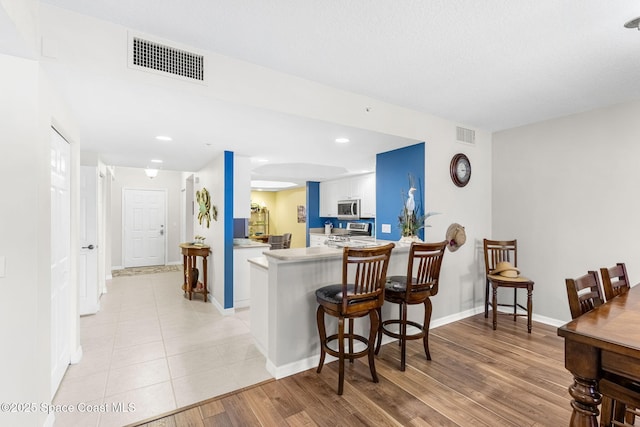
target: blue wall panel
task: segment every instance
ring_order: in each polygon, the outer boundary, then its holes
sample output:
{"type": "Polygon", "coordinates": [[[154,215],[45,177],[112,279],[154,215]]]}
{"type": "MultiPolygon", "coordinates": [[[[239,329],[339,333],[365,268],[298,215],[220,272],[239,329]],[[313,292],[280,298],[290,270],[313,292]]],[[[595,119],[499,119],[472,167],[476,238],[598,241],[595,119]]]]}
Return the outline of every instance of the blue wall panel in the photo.
{"type": "MultiPolygon", "coordinates": [[[[417,191],[413,194],[417,205],[420,209],[418,214],[423,215],[425,211],[424,201],[425,187],[424,177],[425,173],[425,142],[382,153],[377,154],[376,161],[376,235],[378,239],[393,240],[399,240],[401,236],[397,218],[402,215],[404,203],[409,189],[409,175],[414,179],[417,191]],[[391,224],[391,233],[381,233],[382,224],[391,224]]],[[[424,230],[420,230],[419,237],[424,240],[424,230]]]]}
{"type": "Polygon", "coordinates": [[[309,247],[309,228],[315,228],[324,227],[324,221],[319,216],[319,182],[308,181],[306,184],[306,212],[307,216],[306,227],[306,246],[309,247]]]}
{"type": "Polygon", "coordinates": [[[224,151],[224,216],[223,214],[224,221],[223,227],[224,233],[224,309],[233,308],[234,302],[233,285],[234,281],[233,268],[233,237],[234,179],[234,153],[229,151],[224,151]]]}

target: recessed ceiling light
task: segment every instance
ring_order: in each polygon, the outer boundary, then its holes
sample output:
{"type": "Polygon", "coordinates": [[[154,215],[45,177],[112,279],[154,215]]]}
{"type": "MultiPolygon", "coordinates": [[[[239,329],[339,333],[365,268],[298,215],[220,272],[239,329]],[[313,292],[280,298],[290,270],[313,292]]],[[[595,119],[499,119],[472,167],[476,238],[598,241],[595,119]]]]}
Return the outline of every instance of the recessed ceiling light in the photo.
{"type": "Polygon", "coordinates": [[[155,137],[157,140],[164,141],[172,141],[172,137],[160,135],[155,137]]]}
{"type": "Polygon", "coordinates": [[[163,163],[163,160],[159,159],[152,159],[151,162],[154,163],[163,163]]]}
{"type": "Polygon", "coordinates": [[[264,163],[268,162],[268,160],[263,158],[259,158],[253,157],[251,158],[251,162],[260,163],[264,163]]]}
{"type": "Polygon", "coordinates": [[[348,143],[350,140],[348,138],[340,137],[341,138],[337,138],[336,137],[335,142],[340,143],[348,143]]]}

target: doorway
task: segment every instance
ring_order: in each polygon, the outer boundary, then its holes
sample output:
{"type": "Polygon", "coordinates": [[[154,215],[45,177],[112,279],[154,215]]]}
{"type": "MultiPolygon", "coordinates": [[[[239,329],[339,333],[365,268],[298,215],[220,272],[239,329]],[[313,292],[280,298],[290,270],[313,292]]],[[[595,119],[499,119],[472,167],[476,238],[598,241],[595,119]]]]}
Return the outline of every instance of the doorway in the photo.
{"type": "Polygon", "coordinates": [[[136,267],[160,265],[164,265],[166,257],[166,190],[133,189],[123,189],[123,239],[124,267],[136,267]]]}

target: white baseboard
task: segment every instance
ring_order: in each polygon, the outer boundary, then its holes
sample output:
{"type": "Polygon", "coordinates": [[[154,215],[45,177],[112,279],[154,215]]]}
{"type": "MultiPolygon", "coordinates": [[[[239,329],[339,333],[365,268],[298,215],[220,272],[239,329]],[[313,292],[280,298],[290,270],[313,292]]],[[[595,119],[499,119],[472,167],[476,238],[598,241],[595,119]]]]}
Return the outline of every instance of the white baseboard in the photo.
{"type": "Polygon", "coordinates": [[[80,362],[83,356],[83,350],[81,345],[79,345],[75,352],[71,355],[70,362],[72,364],[76,364],[80,362]]]}
{"type": "Polygon", "coordinates": [[[226,309],[218,303],[218,301],[209,294],[209,299],[219,312],[221,314],[225,316],[229,315],[233,315],[235,314],[235,310],[234,308],[226,309]]]}

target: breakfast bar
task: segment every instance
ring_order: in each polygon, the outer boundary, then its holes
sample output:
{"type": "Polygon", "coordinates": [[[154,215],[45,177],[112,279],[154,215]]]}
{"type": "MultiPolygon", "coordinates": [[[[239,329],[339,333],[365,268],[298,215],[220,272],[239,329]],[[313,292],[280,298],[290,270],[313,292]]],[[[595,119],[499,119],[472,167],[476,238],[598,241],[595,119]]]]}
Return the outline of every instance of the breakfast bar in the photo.
{"type": "MultiPolygon", "coordinates": [[[[265,251],[264,256],[249,260],[251,267],[250,271],[252,307],[251,330],[257,345],[267,359],[267,370],[276,378],[282,378],[317,366],[320,350],[316,319],[317,304],[315,297],[315,290],[327,284],[341,283],[343,249],[323,246],[265,251]]],[[[396,246],[392,252],[387,275],[401,275],[406,274],[409,246],[395,242],[396,246]]],[[[366,319],[355,324],[356,330],[363,330],[369,327],[366,319]]],[[[389,316],[390,307],[383,307],[383,317],[389,316]]],[[[377,244],[385,244],[389,242],[378,241],[377,244]]],[[[328,329],[334,326],[327,322],[328,329]]]]}

